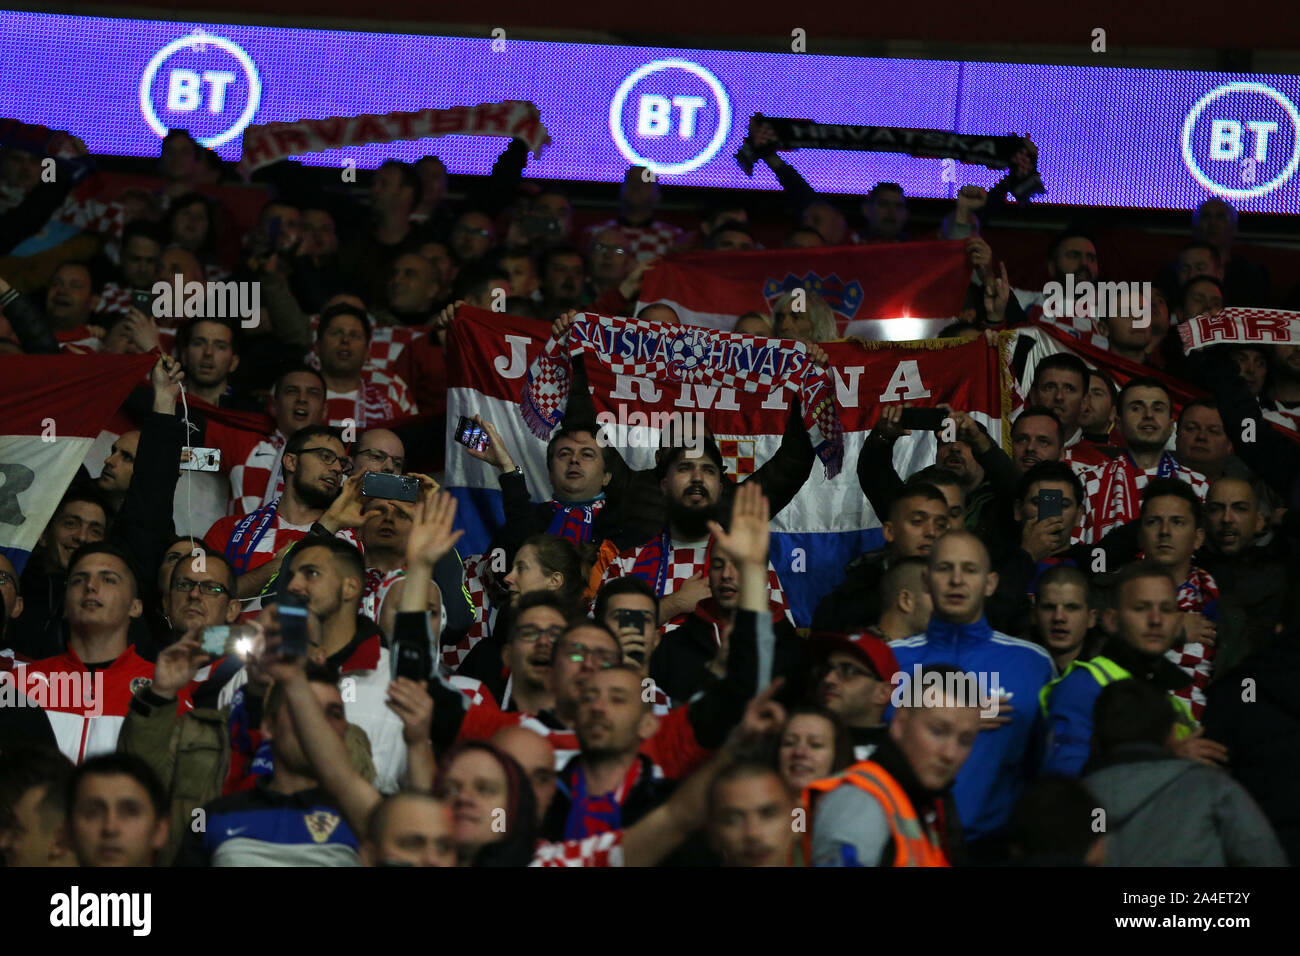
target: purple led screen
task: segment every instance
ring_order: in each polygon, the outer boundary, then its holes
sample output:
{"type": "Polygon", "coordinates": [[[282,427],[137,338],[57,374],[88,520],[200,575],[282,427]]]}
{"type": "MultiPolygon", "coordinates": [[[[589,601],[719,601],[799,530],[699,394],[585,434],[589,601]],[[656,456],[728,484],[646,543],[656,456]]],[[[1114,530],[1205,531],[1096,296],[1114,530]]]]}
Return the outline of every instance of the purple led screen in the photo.
{"type": "MultiPolygon", "coordinates": [[[[162,130],[185,127],[229,159],[238,159],[245,124],[524,99],[535,102],[554,140],[540,160],[529,161],[526,176],[616,183],[633,161],[650,165],[667,185],[776,189],[775,177],[762,165],[749,180],[732,159],[753,112],[831,122],[917,127],[990,134],[1029,133],[1039,145],[1049,203],[1186,209],[1211,194],[1225,195],[1246,211],[1299,212],[1300,77],[1288,76],[722,52],[535,42],[448,38],[0,12],[0,115],[75,132],[97,153],[156,156],[162,130]]],[[[1000,174],[985,169],[891,154],[803,150],[785,154],[816,189],[832,193],[865,193],[876,181],[897,181],[910,196],[945,197],[966,181],[989,186],[1000,174]]],[[[497,138],[454,137],[335,151],[309,157],[310,164],[374,166],[391,155],[406,160],[436,152],[453,173],[485,174],[505,144],[497,138]]]]}

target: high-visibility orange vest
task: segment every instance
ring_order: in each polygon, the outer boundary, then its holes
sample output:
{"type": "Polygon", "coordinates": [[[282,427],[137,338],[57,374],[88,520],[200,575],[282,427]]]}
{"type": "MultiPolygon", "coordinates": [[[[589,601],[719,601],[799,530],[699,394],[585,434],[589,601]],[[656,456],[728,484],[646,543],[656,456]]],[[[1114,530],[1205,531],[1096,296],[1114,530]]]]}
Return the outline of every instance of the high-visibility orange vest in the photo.
{"type": "Polygon", "coordinates": [[[909,799],[897,781],[879,764],[868,760],[855,764],[836,776],[812,782],[804,791],[803,802],[808,814],[803,840],[804,862],[810,865],[812,860],[812,825],[815,809],[814,802],[820,795],[847,784],[856,786],[868,793],[880,803],[890,827],[895,849],[894,867],[920,866],[933,867],[947,867],[951,865],[940,845],[928,832],[909,799]]]}

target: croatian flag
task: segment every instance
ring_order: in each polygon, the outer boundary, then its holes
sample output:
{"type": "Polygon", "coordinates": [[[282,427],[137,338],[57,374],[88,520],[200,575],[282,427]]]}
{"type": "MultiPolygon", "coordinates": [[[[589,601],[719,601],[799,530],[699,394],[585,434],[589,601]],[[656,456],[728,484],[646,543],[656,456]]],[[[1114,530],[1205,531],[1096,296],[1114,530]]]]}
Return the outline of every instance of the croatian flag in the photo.
{"type": "Polygon", "coordinates": [[[54,356],[13,356],[0,358],[0,381],[5,382],[0,402],[0,536],[0,549],[21,573],[29,555],[99,433],[134,387],[142,383],[158,356],[144,355],[54,356]]]}
{"type": "Polygon", "coordinates": [[[739,316],[752,310],[769,315],[778,298],[797,288],[811,289],[824,298],[836,316],[836,335],[891,340],[929,338],[959,313],[971,277],[962,241],[889,243],[794,249],[695,252],[667,257],[645,274],[639,306],[659,302],[673,307],[683,323],[730,330],[739,316]]]}
{"type": "MultiPolygon", "coordinates": [[[[982,421],[996,441],[1002,441],[1004,409],[1010,411],[1010,382],[1006,351],[1013,336],[1005,335],[992,347],[983,338],[965,343],[955,340],[919,343],[826,343],[824,347],[830,358],[845,443],[844,471],[830,480],[818,464],[796,498],[773,521],[772,563],[782,583],[797,626],[809,625],[816,602],[843,579],[845,565],[860,553],[882,547],[881,521],[866,501],[855,475],[857,458],[882,404],[909,401],[925,407],[948,403],[982,421]]],[[[448,452],[446,486],[459,499],[458,526],[467,531],[458,549],[464,557],[483,552],[504,518],[497,469],[469,456],[452,438],[459,417],[479,414],[498,429],[513,460],[523,468],[532,501],[551,499],[545,456],[546,443],[528,431],[520,406],[527,371],[549,340],[550,324],[463,307],[450,327],[448,346],[448,452]]],[[[700,411],[719,443],[730,478],[745,480],[777,450],[786,426],[792,392],[755,394],[732,388],[702,386],[616,374],[587,354],[585,364],[597,413],[612,416],[612,442],[632,469],[652,468],[661,425],[668,414],[700,411]]],[[[896,444],[894,466],[903,477],[935,461],[936,436],[917,433],[896,444]]]]}

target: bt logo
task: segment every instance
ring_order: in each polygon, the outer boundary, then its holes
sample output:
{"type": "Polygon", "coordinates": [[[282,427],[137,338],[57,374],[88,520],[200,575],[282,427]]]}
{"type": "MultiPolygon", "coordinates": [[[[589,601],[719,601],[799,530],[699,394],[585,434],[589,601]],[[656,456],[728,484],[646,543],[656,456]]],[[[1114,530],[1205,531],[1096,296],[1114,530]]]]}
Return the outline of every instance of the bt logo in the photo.
{"type": "Polygon", "coordinates": [[[1290,99],[1271,87],[1255,82],[1234,82],[1218,87],[1202,96],[1188,113],[1183,125],[1181,141],[1183,160],[1190,174],[1213,194],[1229,199],[1246,199],[1271,192],[1289,180],[1300,164],[1300,113],[1290,99]]]}
{"type": "Polygon", "coordinates": [[[253,118],[259,105],[261,89],[260,80],[251,58],[237,45],[225,38],[199,31],[166,45],[151,58],[142,75],[139,92],[140,109],[151,130],[163,137],[170,128],[187,128],[203,146],[215,148],[239,136],[253,118]]]}
{"type": "Polygon", "coordinates": [[[645,64],[626,77],[617,89],[611,102],[609,117],[610,132],[622,155],[631,164],[644,166],[659,176],[691,172],[707,163],[721,148],[730,130],[731,110],[725,90],[714,75],[696,63],[679,59],[664,59],[645,64]]]}

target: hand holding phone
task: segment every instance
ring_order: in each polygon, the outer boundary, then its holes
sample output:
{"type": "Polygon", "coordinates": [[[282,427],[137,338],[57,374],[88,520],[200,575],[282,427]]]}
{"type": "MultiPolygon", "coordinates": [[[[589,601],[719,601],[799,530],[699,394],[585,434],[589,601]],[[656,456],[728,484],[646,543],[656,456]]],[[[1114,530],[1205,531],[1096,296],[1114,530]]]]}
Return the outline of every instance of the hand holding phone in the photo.
{"type": "Polygon", "coordinates": [[[377,472],[367,472],[362,478],[362,495],[366,497],[388,499],[414,503],[418,500],[420,489],[420,480],[418,476],[402,475],[394,475],[377,472]]]}
{"type": "Polygon", "coordinates": [[[946,414],[945,410],[941,408],[925,408],[909,407],[901,409],[899,420],[899,424],[902,428],[910,430],[937,431],[942,428],[946,414]]]}
{"type": "Polygon", "coordinates": [[[465,416],[460,416],[457,425],[454,437],[456,441],[472,451],[483,452],[490,446],[490,440],[486,429],[465,416]]]}

